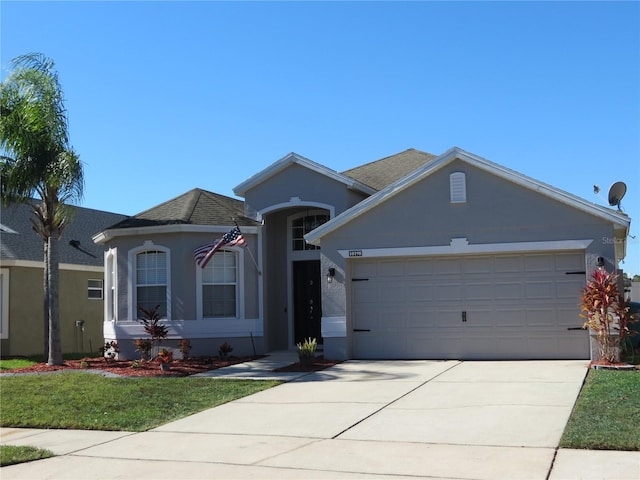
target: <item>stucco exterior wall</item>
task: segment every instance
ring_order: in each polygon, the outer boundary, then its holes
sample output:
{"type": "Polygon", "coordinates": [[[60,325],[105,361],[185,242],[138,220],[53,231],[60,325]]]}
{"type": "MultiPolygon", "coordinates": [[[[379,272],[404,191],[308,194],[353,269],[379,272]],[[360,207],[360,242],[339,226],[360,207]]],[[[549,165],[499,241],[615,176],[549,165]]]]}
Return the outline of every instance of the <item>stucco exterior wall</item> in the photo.
{"type": "MultiPolygon", "coordinates": [[[[103,300],[88,299],[88,279],[103,280],[102,269],[60,270],[59,310],[61,339],[61,346],[63,353],[95,353],[103,343],[102,324],[104,305],[103,300]],[[83,327],[76,327],[76,321],[84,321],[83,327]]],[[[35,267],[10,267],[9,299],[9,337],[2,345],[2,355],[41,355],[44,350],[44,316],[43,269],[35,267]]]]}
{"type": "Polygon", "coordinates": [[[585,251],[586,277],[596,266],[598,257],[604,257],[606,270],[615,270],[614,226],[609,222],[497,177],[477,168],[458,162],[454,162],[431,176],[401,192],[322,238],[322,272],[331,267],[336,268],[336,276],[331,284],[323,283],[323,329],[327,320],[336,319],[345,325],[347,338],[338,334],[325,340],[325,354],[338,358],[348,352],[349,345],[348,296],[349,260],[340,255],[339,250],[359,250],[387,248],[449,246],[454,238],[466,239],[470,245],[521,242],[549,242],[561,240],[591,240],[585,251]],[[450,203],[449,174],[460,171],[466,173],[467,202],[462,204],[450,203]]]}
{"type": "Polygon", "coordinates": [[[296,164],[292,164],[282,171],[247,191],[245,195],[246,211],[255,211],[259,212],[276,206],[290,203],[292,198],[297,197],[302,202],[313,202],[333,206],[337,215],[363,199],[363,195],[347,189],[346,185],[318,173],[296,164]]]}

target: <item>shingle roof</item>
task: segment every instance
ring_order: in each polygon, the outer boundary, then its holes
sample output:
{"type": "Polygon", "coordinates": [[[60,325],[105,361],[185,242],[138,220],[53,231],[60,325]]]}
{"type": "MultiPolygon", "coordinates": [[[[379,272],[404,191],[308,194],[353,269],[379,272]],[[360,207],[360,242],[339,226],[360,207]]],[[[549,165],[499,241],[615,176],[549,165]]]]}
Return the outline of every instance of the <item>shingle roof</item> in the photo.
{"type": "MultiPolygon", "coordinates": [[[[108,226],[127,217],[123,215],[75,206],[69,206],[73,211],[73,219],[63,232],[59,244],[60,263],[83,265],[102,266],[104,262],[103,247],[93,242],[92,236],[108,226]]],[[[30,204],[13,204],[2,208],[0,215],[0,260],[21,260],[42,262],[44,259],[43,240],[33,231],[31,221],[34,216],[30,204]]]]}
{"type": "Polygon", "coordinates": [[[391,156],[353,168],[348,170],[341,173],[375,189],[380,190],[421,167],[436,157],[435,155],[412,148],[391,156]]]}
{"type": "Polygon", "coordinates": [[[244,217],[244,203],[239,200],[197,188],[195,188],[181,195],[124,220],[112,226],[107,229],[117,229],[178,224],[205,225],[232,225],[236,223],[241,226],[255,226],[259,223],[244,217]]]}

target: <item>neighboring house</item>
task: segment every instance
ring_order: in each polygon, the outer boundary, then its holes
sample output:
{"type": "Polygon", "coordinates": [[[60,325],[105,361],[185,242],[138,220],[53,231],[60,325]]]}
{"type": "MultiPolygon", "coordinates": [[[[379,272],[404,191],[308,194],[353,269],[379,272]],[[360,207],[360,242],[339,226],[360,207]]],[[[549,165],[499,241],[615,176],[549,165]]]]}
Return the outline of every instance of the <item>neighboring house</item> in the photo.
{"type": "MultiPolygon", "coordinates": [[[[44,353],[44,241],[33,231],[31,221],[36,219],[29,204],[13,204],[0,210],[0,351],[3,356],[39,355],[44,353]]],[[[96,353],[103,343],[102,325],[104,316],[103,287],[104,249],[92,243],[92,235],[110,225],[127,217],[117,214],[72,206],[73,220],[65,229],[59,241],[60,267],[59,308],[62,352],[96,353]]]]}
{"type": "Polygon", "coordinates": [[[118,340],[123,356],[135,356],[131,340],[145,335],[135,313],[138,305],[160,304],[170,330],[169,347],[179,338],[190,338],[196,355],[216,355],[219,344],[227,340],[238,354],[294,348],[296,343],[309,336],[318,338],[325,356],[332,358],[400,358],[519,359],[590,358],[589,338],[579,315],[579,294],[591,271],[601,264],[611,272],[624,256],[630,221],[624,213],[592,203],[455,147],[437,157],[413,149],[340,173],[291,152],[233,189],[244,202],[196,189],[101,232],[93,238],[106,247],[107,291],[113,292],[105,320],[105,338],[118,340]],[[224,248],[203,271],[194,264],[192,251],[229,231],[237,222],[249,246],[224,248]]]}

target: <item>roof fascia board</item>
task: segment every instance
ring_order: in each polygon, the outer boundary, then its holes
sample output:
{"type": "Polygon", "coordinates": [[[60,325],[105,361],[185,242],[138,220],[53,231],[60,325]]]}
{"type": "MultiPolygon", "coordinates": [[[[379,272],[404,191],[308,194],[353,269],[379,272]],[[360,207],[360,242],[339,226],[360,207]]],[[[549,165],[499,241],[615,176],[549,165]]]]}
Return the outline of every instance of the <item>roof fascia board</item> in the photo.
{"type": "Polygon", "coordinates": [[[630,225],[630,219],[622,214],[619,214],[604,207],[592,204],[576,196],[518,173],[463,150],[458,147],[452,147],[441,155],[425,165],[373,195],[304,236],[307,242],[319,246],[321,237],[331,232],[351,220],[361,215],[374,207],[377,203],[385,201],[455,160],[459,159],[514,183],[547,196],[575,208],[623,227],[627,233],[630,225]]]}
{"type": "MultiPolygon", "coordinates": [[[[119,237],[145,235],[152,235],[172,233],[218,233],[222,234],[226,233],[235,227],[235,225],[221,226],[193,225],[185,224],[174,224],[168,225],[126,228],[106,230],[97,234],[92,237],[93,243],[103,244],[115,238],[119,237]]],[[[243,234],[257,234],[260,228],[259,226],[243,226],[241,230],[243,234]]]]}
{"type": "Polygon", "coordinates": [[[376,190],[361,183],[345,175],[339,173],[309,159],[292,152],[274,163],[260,172],[254,175],[234,188],[233,187],[234,194],[244,198],[247,191],[293,164],[297,164],[322,175],[344,184],[350,189],[360,191],[369,195],[373,195],[376,190]]]}

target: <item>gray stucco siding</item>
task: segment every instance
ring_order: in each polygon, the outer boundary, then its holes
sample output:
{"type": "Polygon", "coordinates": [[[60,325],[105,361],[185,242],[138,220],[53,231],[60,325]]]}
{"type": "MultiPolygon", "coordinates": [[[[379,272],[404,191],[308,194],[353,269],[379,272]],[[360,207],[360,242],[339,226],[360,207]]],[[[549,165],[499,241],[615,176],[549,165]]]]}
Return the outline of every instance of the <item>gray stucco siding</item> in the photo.
{"type": "Polygon", "coordinates": [[[547,197],[467,165],[453,163],[427,179],[406,189],[322,238],[322,246],[325,251],[328,243],[335,244],[340,248],[376,248],[449,245],[452,238],[466,238],[470,244],[506,243],[511,242],[548,241],[567,239],[599,239],[613,237],[613,228],[610,223],[547,197]],[[457,171],[465,171],[467,180],[467,202],[463,204],[451,204],[449,197],[449,174],[457,171]]]}
{"type": "MultiPolygon", "coordinates": [[[[171,314],[172,320],[195,320],[197,315],[196,296],[196,267],[193,257],[193,250],[199,246],[212,242],[224,233],[200,233],[187,235],[183,233],[151,235],[135,237],[120,237],[109,244],[107,248],[117,247],[118,275],[118,321],[137,320],[130,317],[131,308],[129,297],[129,278],[134,278],[135,272],[129,272],[129,253],[134,249],[143,247],[147,241],[151,241],[147,248],[160,247],[168,249],[170,253],[170,284],[171,314]]],[[[255,318],[259,317],[258,290],[258,271],[249,253],[245,251],[244,256],[243,282],[244,296],[244,318],[255,318]]],[[[244,234],[252,254],[258,261],[257,236],[244,234]]]]}
{"type": "Polygon", "coordinates": [[[298,197],[301,202],[311,202],[333,206],[337,215],[362,199],[361,195],[357,194],[348,190],[346,185],[297,164],[292,164],[282,171],[247,191],[245,195],[246,210],[260,212],[278,205],[289,204],[292,198],[298,197]]]}

